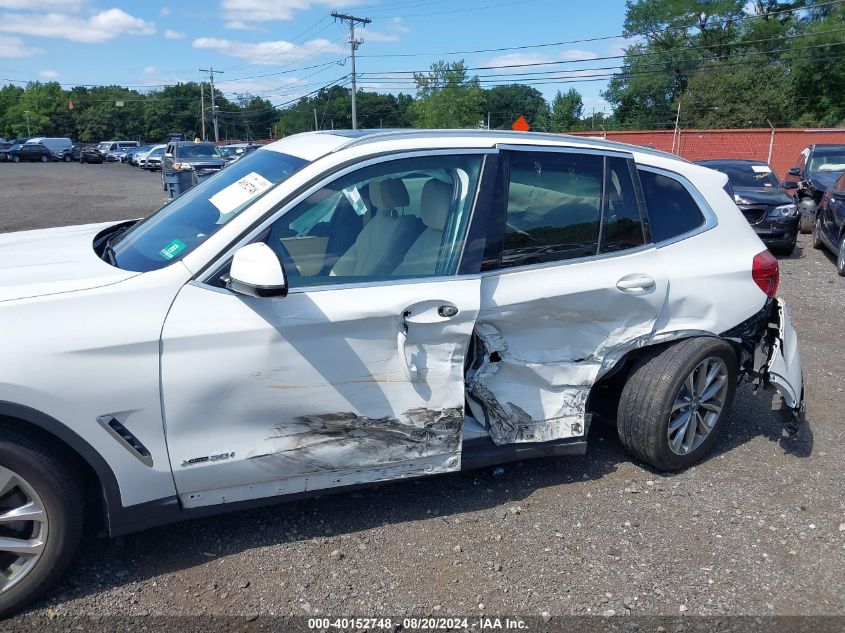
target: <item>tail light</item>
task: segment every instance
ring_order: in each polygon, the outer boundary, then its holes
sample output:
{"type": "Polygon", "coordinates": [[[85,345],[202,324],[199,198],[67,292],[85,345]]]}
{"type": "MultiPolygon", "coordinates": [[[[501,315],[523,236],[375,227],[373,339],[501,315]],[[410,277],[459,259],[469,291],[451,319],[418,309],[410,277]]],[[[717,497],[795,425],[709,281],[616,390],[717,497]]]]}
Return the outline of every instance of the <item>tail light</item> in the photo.
{"type": "Polygon", "coordinates": [[[767,249],[754,256],[752,266],[752,278],[758,286],[768,297],[772,297],[776,296],[779,284],[779,265],[777,260],[767,249]]]}

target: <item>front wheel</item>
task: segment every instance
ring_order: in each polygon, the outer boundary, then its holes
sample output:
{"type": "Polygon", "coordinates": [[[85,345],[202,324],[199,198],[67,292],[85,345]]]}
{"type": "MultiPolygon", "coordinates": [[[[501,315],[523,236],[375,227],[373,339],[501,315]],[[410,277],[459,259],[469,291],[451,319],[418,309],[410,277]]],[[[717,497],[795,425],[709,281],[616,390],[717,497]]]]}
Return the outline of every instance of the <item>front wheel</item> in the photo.
{"type": "Polygon", "coordinates": [[[75,473],[53,452],[27,436],[5,429],[0,444],[0,618],[14,611],[44,592],[62,573],[72,559],[81,535],[83,516],[82,494],[75,473]]]}
{"type": "Polygon", "coordinates": [[[12,159],[13,162],[15,163],[19,163],[20,161],[20,157],[18,156],[14,156],[12,159]]]}
{"type": "Polygon", "coordinates": [[[735,353],[729,344],[719,338],[697,337],[685,340],[647,355],[637,362],[622,391],[617,422],[619,436],[626,449],[636,457],[661,470],[669,471],[683,469],[700,461],[713,445],[726,418],[734,396],[738,370],[735,353]]]}
{"type": "Polygon", "coordinates": [[[808,234],[812,232],[814,224],[811,216],[806,215],[802,213],[800,218],[799,225],[799,229],[802,234],[808,234]]]}
{"type": "Polygon", "coordinates": [[[72,161],[72,157],[69,155],[65,155],[63,159],[65,163],[66,162],[70,162],[72,161]]]}
{"type": "Polygon", "coordinates": [[[837,254],[837,261],[836,265],[837,271],[840,276],[845,277],[845,233],[840,238],[839,242],[839,246],[837,254]]]}
{"type": "Polygon", "coordinates": [[[821,221],[820,217],[817,217],[813,227],[812,240],[812,244],[813,248],[818,249],[822,249],[824,245],[821,239],[821,221]]]}
{"type": "Polygon", "coordinates": [[[40,159],[42,163],[46,163],[50,161],[49,160],[47,156],[40,156],[42,157],[40,159]]]}

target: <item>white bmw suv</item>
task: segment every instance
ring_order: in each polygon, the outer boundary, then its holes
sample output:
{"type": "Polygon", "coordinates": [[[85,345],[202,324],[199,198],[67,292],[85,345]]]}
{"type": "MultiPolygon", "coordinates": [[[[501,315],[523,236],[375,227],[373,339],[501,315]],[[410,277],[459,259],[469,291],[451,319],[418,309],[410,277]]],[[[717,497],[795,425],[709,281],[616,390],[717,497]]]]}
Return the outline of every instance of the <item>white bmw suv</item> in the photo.
{"type": "Polygon", "coordinates": [[[105,534],[118,535],[185,518],[394,479],[444,473],[517,459],[585,453],[589,425],[600,418],[615,425],[622,443],[635,457],[661,470],[683,469],[704,457],[724,425],[738,383],[746,379],[777,391],[792,425],[801,419],[803,392],[798,343],[783,302],[777,298],[778,266],[725,191],[726,176],[660,152],[588,138],[486,131],[362,131],[301,134],[264,147],[191,189],[144,220],[23,232],[0,236],[0,316],[4,351],[0,375],[0,613],[8,613],[43,590],[74,556],[85,508],[97,511],[105,534]]]}

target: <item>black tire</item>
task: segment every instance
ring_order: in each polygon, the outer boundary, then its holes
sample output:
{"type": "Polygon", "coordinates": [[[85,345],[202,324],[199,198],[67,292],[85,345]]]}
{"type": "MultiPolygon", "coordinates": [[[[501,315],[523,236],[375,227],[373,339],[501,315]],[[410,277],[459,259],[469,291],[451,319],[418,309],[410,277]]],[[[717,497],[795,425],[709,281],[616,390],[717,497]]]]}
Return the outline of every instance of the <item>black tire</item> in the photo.
{"type": "Polygon", "coordinates": [[[802,234],[808,234],[812,232],[814,223],[813,218],[809,216],[802,213],[799,223],[799,229],[802,234]]]}
{"type": "Polygon", "coordinates": [[[63,157],[64,162],[72,162],[72,156],[68,154],[63,157]]]}
{"type": "Polygon", "coordinates": [[[813,227],[812,240],[812,244],[813,248],[818,249],[823,249],[824,245],[821,239],[821,219],[817,216],[816,220],[813,227]]]}
{"type": "Polygon", "coordinates": [[[721,339],[708,337],[694,337],[655,351],[640,358],[635,364],[620,397],[617,424],[618,435],[626,449],[637,458],[661,470],[672,471],[686,468],[700,461],[715,442],[729,412],[734,396],[738,372],[736,355],[730,345],[721,339]],[[697,447],[682,455],[673,451],[669,445],[668,428],[672,407],[687,378],[705,359],[716,358],[724,360],[727,371],[727,387],[721,410],[711,430],[697,447]]]}
{"type": "Polygon", "coordinates": [[[0,465],[10,469],[27,481],[40,497],[48,517],[47,541],[41,557],[30,572],[9,589],[0,594],[0,618],[17,610],[47,590],[62,574],[72,559],[77,548],[82,531],[84,509],[82,492],[77,475],[55,452],[27,435],[4,429],[0,444],[0,465]]]}
{"type": "Polygon", "coordinates": [[[837,257],[836,269],[839,276],[845,277],[845,234],[840,236],[837,257]]]}
{"type": "Polygon", "coordinates": [[[163,172],[162,175],[161,179],[162,183],[163,191],[167,191],[168,189],[167,185],[164,179],[163,172]]]}
{"type": "Polygon", "coordinates": [[[20,161],[20,157],[18,156],[13,156],[12,161],[15,163],[19,163],[20,161]]]}
{"type": "Polygon", "coordinates": [[[40,160],[42,163],[46,163],[49,162],[49,158],[46,156],[41,156],[40,160]]]}

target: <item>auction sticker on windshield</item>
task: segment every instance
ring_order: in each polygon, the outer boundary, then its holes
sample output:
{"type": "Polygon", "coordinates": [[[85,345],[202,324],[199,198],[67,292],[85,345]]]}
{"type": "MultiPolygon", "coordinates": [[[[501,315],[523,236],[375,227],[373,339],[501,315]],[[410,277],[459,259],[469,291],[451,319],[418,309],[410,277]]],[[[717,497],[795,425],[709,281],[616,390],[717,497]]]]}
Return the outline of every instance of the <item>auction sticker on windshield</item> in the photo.
{"type": "Polygon", "coordinates": [[[173,241],[160,251],[161,256],[168,260],[174,257],[186,247],[185,243],[175,238],[173,241]]]}
{"type": "Polygon", "coordinates": [[[246,203],[271,187],[272,183],[256,172],[251,172],[212,196],[209,200],[221,213],[221,217],[218,223],[222,223],[225,216],[236,212],[246,203]]]}

